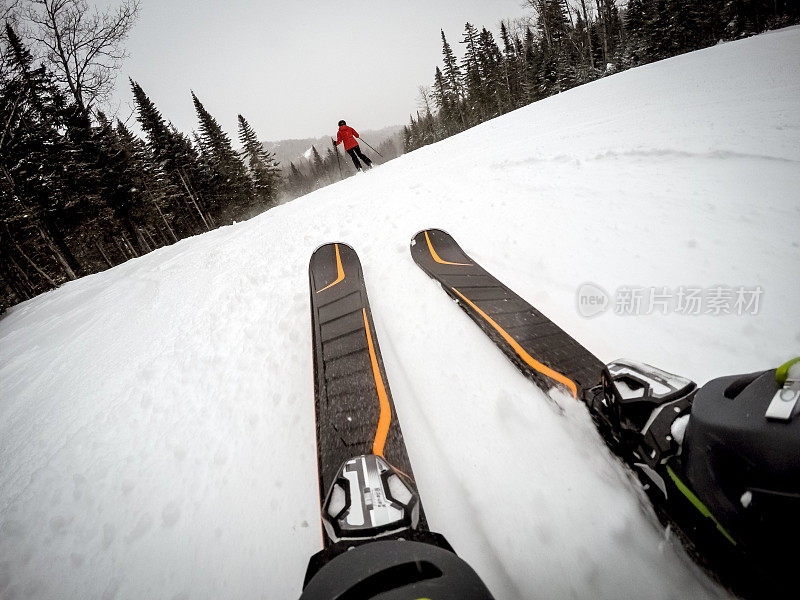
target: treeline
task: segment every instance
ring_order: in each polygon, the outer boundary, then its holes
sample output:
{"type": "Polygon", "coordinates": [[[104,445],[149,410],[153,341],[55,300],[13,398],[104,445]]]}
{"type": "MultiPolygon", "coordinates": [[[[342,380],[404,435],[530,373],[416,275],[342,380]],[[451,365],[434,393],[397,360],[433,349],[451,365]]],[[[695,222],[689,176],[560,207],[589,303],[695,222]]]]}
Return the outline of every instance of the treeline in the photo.
{"type": "Polygon", "coordinates": [[[10,24],[6,24],[0,72],[0,311],[69,280],[104,269],[192,235],[257,214],[276,203],[281,182],[279,167],[244,117],[238,115],[240,150],[235,150],[229,137],[193,92],[192,97],[199,121],[198,131],[189,137],[167,122],[139,84],[130,80],[135,99],[136,117],[146,139],[139,138],[122,121],[113,122],[88,102],[86,87],[71,87],[47,56],[36,60],[10,24]]]}
{"type": "Polygon", "coordinates": [[[499,45],[490,31],[466,24],[461,42],[464,46],[464,57],[458,61],[442,30],[443,66],[436,68],[432,87],[420,89],[420,109],[403,130],[404,150],[410,151],[445,138],[504,113],[611,73],[713,45],[722,40],[731,40],[800,22],[800,3],[795,0],[629,0],[622,9],[612,0],[580,0],[527,0],[534,12],[532,19],[522,23],[501,23],[499,45]]]}
{"type": "MultiPolygon", "coordinates": [[[[295,198],[355,174],[356,170],[350,157],[340,148],[335,148],[333,141],[327,148],[324,156],[318,151],[315,145],[310,146],[311,153],[306,162],[291,161],[285,174],[284,193],[289,200],[295,198]]],[[[361,148],[371,159],[375,165],[379,165],[399,156],[402,152],[391,138],[382,141],[376,148],[377,152],[373,152],[362,143],[361,148]]]]}

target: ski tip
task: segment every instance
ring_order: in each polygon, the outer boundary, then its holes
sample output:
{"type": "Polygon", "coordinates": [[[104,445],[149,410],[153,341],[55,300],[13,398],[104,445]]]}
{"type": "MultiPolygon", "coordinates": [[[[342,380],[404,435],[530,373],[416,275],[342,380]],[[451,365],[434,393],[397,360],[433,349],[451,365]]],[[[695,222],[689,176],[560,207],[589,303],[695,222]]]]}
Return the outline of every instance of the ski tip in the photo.
{"type": "Polygon", "coordinates": [[[435,228],[427,228],[417,232],[412,238],[411,243],[412,246],[421,238],[427,233],[430,237],[432,235],[437,236],[441,235],[446,236],[452,239],[452,236],[445,231],[441,229],[435,228]]]}
{"type": "Polygon", "coordinates": [[[419,231],[411,240],[410,249],[412,256],[417,263],[425,269],[422,263],[434,265],[434,263],[441,265],[463,267],[473,266],[472,261],[447,232],[440,229],[432,228],[419,231]],[[445,258],[440,256],[441,252],[445,258]]]}
{"type": "Polygon", "coordinates": [[[356,252],[348,243],[338,242],[331,242],[320,245],[312,252],[309,263],[311,264],[314,260],[317,257],[321,254],[327,255],[331,252],[335,252],[335,248],[338,246],[340,252],[345,251],[350,251],[354,253],[356,252]]]}
{"type": "Polygon", "coordinates": [[[308,268],[312,293],[317,293],[333,287],[345,279],[345,270],[352,276],[362,277],[360,261],[356,252],[351,246],[341,242],[332,242],[318,247],[311,255],[308,268]]]}
{"type": "Polygon", "coordinates": [[[429,228],[418,231],[411,239],[410,244],[411,252],[420,251],[428,246],[432,239],[436,239],[454,243],[453,238],[444,230],[436,228],[429,228]]]}

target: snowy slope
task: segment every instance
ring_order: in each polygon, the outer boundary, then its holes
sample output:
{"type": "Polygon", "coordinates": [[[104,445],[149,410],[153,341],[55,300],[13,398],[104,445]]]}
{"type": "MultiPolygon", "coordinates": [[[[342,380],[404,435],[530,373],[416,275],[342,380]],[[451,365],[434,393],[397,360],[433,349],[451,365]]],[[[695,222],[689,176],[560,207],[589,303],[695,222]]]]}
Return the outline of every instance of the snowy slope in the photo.
{"type": "Polygon", "coordinates": [[[360,254],[390,384],[429,520],[477,570],[499,600],[538,598],[705,598],[725,596],[660,528],[635,485],[605,449],[582,406],[561,397],[567,416],[557,416],[539,393],[411,260],[407,243],[419,228],[446,228],[475,259],[606,360],[631,356],[703,382],[716,375],[767,368],[798,354],[800,343],[797,272],[800,256],[800,28],[792,28],[720,46],[626,72],[539,102],[242,223],[176,244],[21,304],[0,320],[0,598],[290,598],[298,596],[307,560],[321,545],[317,498],[307,264],[314,247],[333,240],[348,241],[360,254]],[[576,310],[576,289],[588,280],[612,292],[620,286],[762,286],[759,315],[689,316],[676,314],[583,319],[576,310]]]}

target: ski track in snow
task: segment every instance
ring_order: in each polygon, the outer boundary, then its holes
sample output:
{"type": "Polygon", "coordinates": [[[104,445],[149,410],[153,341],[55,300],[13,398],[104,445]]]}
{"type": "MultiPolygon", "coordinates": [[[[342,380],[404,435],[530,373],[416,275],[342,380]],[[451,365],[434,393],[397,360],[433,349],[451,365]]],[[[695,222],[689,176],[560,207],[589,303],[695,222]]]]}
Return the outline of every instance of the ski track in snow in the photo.
{"type": "Polygon", "coordinates": [[[299,595],[308,557],[320,548],[307,267],[313,249],[329,241],[346,241],[359,252],[392,393],[430,524],[477,570],[499,600],[542,598],[726,598],[657,523],[637,484],[606,450],[583,407],[556,391],[550,393],[566,410],[562,416],[412,261],[407,246],[413,234],[426,227],[446,228],[472,257],[606,361],[627,355],[705,383],[710,377],[771,367],[797,354],[800,336],[794,268],[800,258],[800,27],[718,46],[628,71],[541,101],[241,223],[198,236],[69,284],[11,309],[0,322],[0,598],[293,598],[299,595]],[[575,290],[588,280],[611,292],[620,286],[763,286],[759,315],[726,317],[665,315],[579,317],[575,290]]]}

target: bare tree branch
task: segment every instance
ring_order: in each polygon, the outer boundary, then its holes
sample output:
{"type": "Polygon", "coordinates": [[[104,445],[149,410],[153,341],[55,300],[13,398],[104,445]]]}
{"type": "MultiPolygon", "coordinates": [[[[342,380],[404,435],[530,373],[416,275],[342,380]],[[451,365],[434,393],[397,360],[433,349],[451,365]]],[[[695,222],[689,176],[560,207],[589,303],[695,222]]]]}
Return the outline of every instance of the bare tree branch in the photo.
{"type": "Polygon", "coordinates": [[[126,0],[116,9],[111,9],[101,12],[96,9],[91,13],[87,0],[32,0],[27,18],[35,25],[31,37],[45,49],[47,59],[54,69],[57,80],[69,90],[75,101],[82,110],[87,111],[96,103],[106,102],[110,96],[117,72],[127,54],[122,44],[127,37],[136,20],[139,10],[139,0],[126,0]]]}
{"type": "Polygon", "coordinates": [[[0,0],[0,19],[3,23],[8,22],[14,24],[19,13],[19,9],[22,3],[22,0],[0,0]]]}
{"type": "Polygon", "coordinates": [[[419,85],[417,89],[418,90],[417,103],[419,109],[423,110],[427,113],[432,112],[431,105],[431,101],[430,90],[428,86],[419,85]]]}

